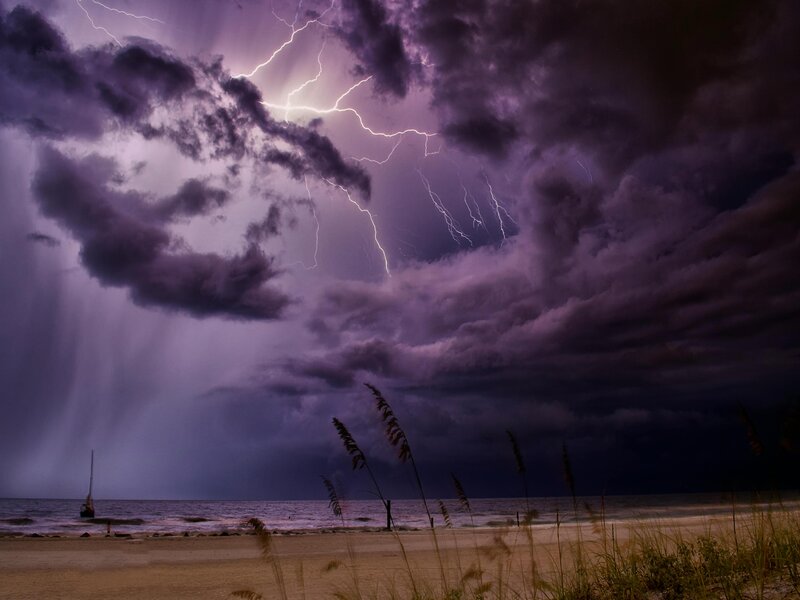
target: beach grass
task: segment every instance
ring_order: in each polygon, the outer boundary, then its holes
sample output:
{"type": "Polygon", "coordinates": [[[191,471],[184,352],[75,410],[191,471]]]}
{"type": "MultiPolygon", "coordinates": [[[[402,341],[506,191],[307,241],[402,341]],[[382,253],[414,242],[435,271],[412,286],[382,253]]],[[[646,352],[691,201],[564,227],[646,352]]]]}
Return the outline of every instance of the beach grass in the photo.
{"type": "MultiPolygon", "coordinates": [[[[729,515],[660,520],[606,519],[604,500],[599,507],[579,506],[572,464],[566,443],[561,452],[563,477],[573,505],[569,523],[557,512],[555,525],[537,524],[538,511],[529,504],[527,474],[523,455],[514,432],[506,431],[516,472],[520,476],[525,499],[525,517],[514,526],[476,529],[469,499],[460,480],[451,474],[459,507],[469,515],[471,527],[453,530],[448,507],[442,500],[436,501],[446,527],[436,532],[421,477],[405,431],[384,395],[374,386],[366,384],[376,404],[388,443],[397,451],[400,462],[410,464],[431,528],[415,533],[429,537],[426,551],[415,550],[426,558],[415,562],[407,548],[409,538],[399,533],[391,518],[390,508],[364,453],[344,424],[334,417],[333,423],[355,470],[364,470],[387,511],[387,524],[403,561],[381,573],[368,572],[369,555],[346,539],[348,557],[325,570],[346,570],[348,586],[334,585],[327,596],[341,600],[405,599],[410,600],[757,600],[800,599],[800,515],[795,507],[785,507],[777,494],[766,502],[738,508],[732,495],[729,515]]],[[[262,595],[252,590],[238,590],[232,595],[241,598],[289,597],[280,562],[263,523],[254,519],[247,524],[256,531],[266,561],[272,569],[274,586],[270,593],[262,595]]],[[[761,456],[765,447],[744,408],[739,410],[753,454],[761,456]]],[[[326,477],[324,481],[335,516],[342,517],[342,505],[333,484],[326,477]]],[[[307,597],[302,582],[293,597],[307,597]]]]}
{"type": "MultiPolygon", "coordinates": [[[[407,600],[676,600],[680,599],[769,600],[800,598],[800,513],[776,503],[740,507],[736,514],[736,535],[733,526],[733,514],[641,520],[604,520],[599,509],[594,520],[554,524],[523,523],[519,526],[439,528],[435,545],[429,528],[411,531],[340,533],[343,551],[312,575],[311,561],[306,576],[316,578],[315,586],[304,589],[302,580],[279,575],[281,540],[279,535],[269,548],[274,555],[266,559],[258,588],[236,590],[239,598],[336,598],[340,600],[402,599],[407,600]],[[374,548],[381,546],[381,557],[376,556],[374,548]],[[396,552],[386,552],[394,544],[396,552]]],[[[297,555],[285,557],[296,571],[297,555]]]]}

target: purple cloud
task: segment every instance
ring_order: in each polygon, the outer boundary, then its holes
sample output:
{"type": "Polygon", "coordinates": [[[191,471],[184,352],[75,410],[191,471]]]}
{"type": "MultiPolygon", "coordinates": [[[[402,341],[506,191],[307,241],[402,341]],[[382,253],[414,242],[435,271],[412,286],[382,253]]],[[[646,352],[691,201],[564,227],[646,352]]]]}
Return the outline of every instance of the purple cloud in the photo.
{"type": "Polygon", "coordinates": [[[106,285],[127,287],[134,302],[183,312],[199,317],[214,315],[235,319],[277,319],[289,302],[284,293],[266,285],[279,274],[271,260],[255,245],[248,246],[241,254],[230,257],[181,251],[174,247],[173,238],[165,227],[165,221],[180,212],[201,210],[206,197],[201,194],[201,207],[197,205],[197,195],[187,194],[187,188],[197,193],[196,179],[184,184],[178,193],[151,207],[142,195],[135,192],[118,192],[108,185],[116,167],[113,161],[94,155],[77,162],[52,148],[45,148],[39,154],[39,169],[34,179],[33,190],[43,214],[53,219],[70,232],[81,244],[81,260],[90,273],[106,285]]]}

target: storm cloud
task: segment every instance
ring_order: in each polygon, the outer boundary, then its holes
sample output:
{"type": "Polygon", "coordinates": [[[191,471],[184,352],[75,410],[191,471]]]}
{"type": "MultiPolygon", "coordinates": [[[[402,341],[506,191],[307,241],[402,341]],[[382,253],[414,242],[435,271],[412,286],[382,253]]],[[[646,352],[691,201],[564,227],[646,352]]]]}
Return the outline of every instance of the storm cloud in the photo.
{"type": "MultiPolygon", "coordinates": [[[[347,0],[322,24],[310,26],[256,78],[231,77],[225,58],[180,58],[165,46],[143,39],[73,50],[49,20],[23,7],[2,13],[0,35],[0,121],[40,147],[31,168],[35,208],[61,229],[62,247],[43,250],[16,234],[26,266],[75,249],[85,270],[104,286],[124,288],[137,305],[162,309],[136,318],[166,317],[188,329],[159,339],[169,368],[164,402],[147,415],[160,433],[185,424],[185,440],[151,435],[144,425],[129,436],[131,452],[174,456],[174,474],[191,462],[195,480],[176,494],[298,497],[322,492],[316,475],[350,469],[330,421],[333,415],[345,422],[383,475],[393,498],[412,493],[387,446],[365,381],[377,385],[391,401],[418,454],[425,483],[436,496],[451,496],[449,472],[456,471],[474,495],[518,495],[506,430],[513,429],[536,481],[532,494],[566,494],[560,470],[562,442],[570,447],[579,493],[630,493],[797,487],[796,444],[785,443],[800,386],[800,293],[799,122],[794,104],[800,90],[799,8],[790,0],[690,2],[427,0],[411,3],[347,0]],[[153,192],[143,182],[160,167],[155,159],[128,181],[115,141],[119,137],[178,151],[195,169],[153,192]],[[392,151],[396,138],[371,137],[348,112],[310,120],[299,104],[328,107],[356,81],[339,80],[372,76],[373,97],[362,88],[345,99],[376,131],[421,126],[438,133],[429,147],[410,134],[392,151]],[[761,431],[780,481],[767,482],[738,416],[742,404],[761,431]],[[325,35],[324,74],[296,95],[297,107],[282,121],[265,108],[317,73],[316,53],[325,35]],[[203,243],[212,232],[239,226],[226,253],[195,252],[181,236],[203,243]],[[294,246],[283,248],[285,270],[268,254],[291,229],[305,233],[294,246]],[[344,199],[337,185],[371,199],[369,219],[344,199]],[[294,181],[295,188],[270,189],[273,170],[294,181]],[[376,244],[387,254],[389,275],[375,266],[376,244]],[[266,203],[243,211],[240,195],[266,203]],[[447,235],[452,222],[460,223],[467,237],[447,235]],[[223,177],[203,171],[221,161],[223,177]]],[[[241,51],[232,64],[255,65],[254,39],[285,40],[248,27],[270,10],[250,2],[234,18],[236,34],[218,38],[241,51]]],[[[36,325],[31,354],[45,356],[51,326],[36,325]]],[[[7,389],[28,389],[36,379],[6,374],[7,389]]],[[[39,288],[21,288],[14,309],[21,312],[39,288]]],[[[146,370],[120,368],[131,380],[148,382],[146,370]]],[[[25,233],[51,229],[19,217],[25,233]]],[[[56,403],[42,390],[39,415],[56,403]]],[[[194,12],[197,5],[176,3],[177,11],[194,12]]],[[[54,381],[71,379],[68,364],[54,381]]],[[[137,354],[152,356],[143,342],[137,354]]]]}
{"type": "Polygon", "coordinates": [[[162,138],[170,141],[185,155],[195,160],[230,157],[239,160],[246,155],[257,162],[269,163],[274,155],[274,141],[280,141],[292,145],[298,157],[291,172],[296,178],[306,174],[327,178],[345,187],[356,189],[368,198],[370,191],[369,177],[358,164],[349,164],[330,141],[312,128],[274,121],[261,104],[261,93],[248,80],[232,78],[218,63],[184,62],[153,42],[139,39],[120,48],[111,45],[74,51],[70,49],[62,34],[41,15],[22,6],[18,6],[8,13],[1,13],[0,42],[0,82],[4,90],[0,103],[0,123],[21,127],[32,136],[58,139],[69,137],[96,139],[112,129],[137,132],[147,139],[162,138]],[[257,128],[263,135],[253,136],[252,128],[257,128]]]}
{"type": "Polygon", "coordinates": [[[198,212],[198,194],[204,202],[206,190],[193,181],[185,183],[177,194],[151,207],[139,193],[116,191],[109,186],[116,167],[112,161],[93,154],[79,162],[72,160],[52,148],[44,148],[39,156],[39,169],[33,181],[33,189],[43,214],[57,221],[81,243],[81,260],[88,271],[106,285],[123,286],[129,289],[134,302],[177,310],[199,317],[213,315],[242,319],[269,319],[278,317],[289,301],[283,293],[265,285],[279,273],[261,250],[252,244],[239,255],[229,257],[180,251],[164,225],[164,219],[187,209],[198,212]]]}
{"type": "Polygon", "coordinates": [[[340,26],[339,33],[347,47],[358,62],[355,72],[359,76],[369,75],[374,77],[374,87],[377,92],[403,98],[407,93],[415,68],[405,49],[402,30],[398,24],[390,22],[390,15],[380,0],[343,0],[342,12],[345,16],[340,26]]]}
{"type": "Polygon", "coordinates": [[[47,234],[39,232],[30,232],[26,237],[29,241],[41,244],[53,248],[60,246],[60,241],[56,238],[47,234]]]}
{"type": "Polygon", "coordinates": [[[440,109],[445,128],[454,140],[493,156],[502,155],[518,137],[535,156],[551,145],[573,144],[592,151],[592,158],[609,168],[623,168],[647,153],[691,140],[703,130],[709,136],[734,128],[756,130],[767,121],[796,133],[796,125],[787,122],[788,100],[796,86],[796,44],[786,24],[797,20],[796,8],[789,2],[657,2],[633,6],[612,0],[588,4],[553,2],[424,2],[412,20],[413,29],[407,32],[431,56],[434,105],[440,109]],[[479,129],[485,135],[468,137],[479,129]]]}
{"type": "MultiPolygon", "coordinates": [[[[196,161],[249,158],[253,164],[285,166],[292,177],[318,176],[370,197],[370,179],[360,165],[348,163],[328,138],[311,128],[274,121],[263,107],[259,90],[247,80],[231,78],[218,63],[184,62],[153,42],[139,39],[120,48],[110,45],[72,51],[61,33],[41,15],[20,5],[7,13],[0,13],[0,83],[4,90],[0,98],[0,123],[20,128],[34,138],[96,140],[109,132],[118,131],[171,141],[180,153],[196,161]],[[274,147],[275,141],[293,148],[291,155],[274,147]]],[[[185,181],[175,194],[148,208],[141,195],[119,193],[108,188],[115,166],[97,156],[75,161],[53,148],[45,148],[39,155],[41,163],[34,187],[44,213],[60,222],[82,243],[82,263],[105,284],[129,287],[135,301],[184,311],[195,316],[218,314],[236,318],[276,318],[288,301],[282,293],[260,287],[278,274],[270,259],[253,245],[236,257],[173,252],[175,241],[160,221],[190,219],[226,205],[231,193],[195,178],[185,181]]]]}
{"type": "MultiPolygon", "coordinates": [[[[716,422],[717,432],[703,431],[706,447],[736,447],[735,401],[774,413],[800,382],[792,367],[798,356],[800,288],[790,266],[800,262],[797,155],[800,134],[790,99],[800,92],[797,42],[785,23],[799,21],[792,3],[661,3],[631,6],[620,2],[573,3],[427,2],[410,18],[404,35],[430,56],[434,102],[449,142],[500,161],[512,153],[523,161],[522,192],[511,201],[520,232],[499,249],[491,247],[411,266],[379,286],[344,281],[325,291],[307,326],[329,350],[293,364],[290,372],[335,388],[377,380],[413,404],[429,407],[444,401],[458,412],[478,397],[503,398],[501,414],[492,402],[472,407],[485,423],[471,425],[486,434],[515,423],[530,437],[542,426],[515,414],[553,419],[551,435],[583,438],[580,453],[609,446],[602,431],[612,420],[626,442],[634,445],[639,431],[662,443],[700,417],[684,412],[686,405],[703,405],[706,423],[716,422]],[[659,410],[676,416],[657,424],[659,410]]],[[[424,429],[423,408],[414,424],[424,429]]],[[[613,459],[628,462],[619,448],[613,459]]],[[[698,484],[700,472],[685,478],[698,484]]]]}

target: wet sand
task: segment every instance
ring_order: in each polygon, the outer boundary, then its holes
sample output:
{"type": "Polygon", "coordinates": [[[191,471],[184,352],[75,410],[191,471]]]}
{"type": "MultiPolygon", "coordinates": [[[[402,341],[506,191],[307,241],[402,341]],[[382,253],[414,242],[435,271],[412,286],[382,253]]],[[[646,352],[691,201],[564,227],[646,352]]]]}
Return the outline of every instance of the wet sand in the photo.
{"type": "MultiPolygon", "coordinates": [[[[288,598],[331,598],[337,591],[353,598],[356,583],[365,597],[410,596],[409,570],[403,557],[404,549],[417,585],[441,586],[441,572],[431,531],[411,531],[399,533],[355,531],[272,536],[272,551],[278,562],[265,562],[257,539],[254,535],[201,537],[85,538],[0,538],[0,599],[152,600],[157,599],[224,599],[237,590],[252,590],[268,598],[280,598],[274,568],[279,565],[288,598]]],[[[436,529],[436,540],[447,579],[454,582],[479,560],[490,577],[503,567],[512,577],[533,559],[542,572],[552,572],[557,560],[556,528],[552,524],[532,527],[532,547],[523,528],[436,529]]],[[[725,529],[731,521],[725,518],[693,517],[646,523],[624,522],[615,524],[616,541],[624,542],[630,527],[651,528],[690,535],[725,529]]],[[[562,526],[558,533],[564,551],[580,535],[585,544],[597,543],[598,535],[587,523],[578,529],[573,525],[562,526]]]]}

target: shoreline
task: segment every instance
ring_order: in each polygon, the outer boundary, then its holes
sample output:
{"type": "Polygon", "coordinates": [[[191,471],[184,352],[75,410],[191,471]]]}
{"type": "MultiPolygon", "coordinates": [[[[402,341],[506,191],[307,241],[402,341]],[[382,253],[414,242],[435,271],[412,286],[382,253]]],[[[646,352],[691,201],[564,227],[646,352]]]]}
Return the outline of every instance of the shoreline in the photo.
{"type": "MultiPolygon", "coordinates": [[[[109,520],[113,535],[123,538],[170,537],[223,537],[243,535],[242,523],[251,517],[259,517],[275,535],[304,535],[315,532],[325,533],[382,531],[385,521],[384,508],[374,501],[350,500],[344,524],[331,514],[326,501],[145,501],[139,500],[99,501],[99,517],[89,520],[79,520],[73,500],[0,499],[0,539],[31,538],[52,538],[105,537],[109,520]]],[[[604,509],[607,521],[670,519],[697,516],[708,518],[730,515],[733,508],[730,499],[720,494],[670,494],[672,495],[585,497],[578,498],[578,522],[587,524],[604,509]],[[583,508],[585,503],[595,508],[587,510],[583,508]]],[[[456,499],[443,500],[449,509],[448,521],[455,529],[514,527],[523,515],[521,508],[524,499],[515,498],[484,499],[473,499],[472,514],[465,513],[456,499]]],[[[774,509],[800,510],[800,496],[794,491],[783,491],[779,497],[755,493],[737,497],[735,507],[737,513],[774,509]]],[[[571,498],[530,498],[539,511],[534,526],[554,526],[559,515],[561,524],[576,522],[571,498]]],[[[395,522],[403,531],[428,530],[427,520],[417,499],[396,500],[395,522]]],[[[443,530],[447,524],[442,516],[435,513],[436,527],[443,530]]]]}
{"type": "MultiPolygon", "coordinates": [[[[506,565],[536,564],[544,576],[555,572],[561,552],[570,557],[581,544],[586,552],[600,552],[604,538],[623,545],[638,535],[662,535],[671,540],[711,534],[722,539],[730,535],[732,520],[730,516],[696,516],[666,519],[607,520],[601,536],[597,523],[535,524],[529,527],[436,528],[435,539],[430,528],[393,532],[360,528],[285,531],[268,535],[269,558],[264,560],[262,538],[244,530],[235,535],[195,535],[110,537],[0,537],[0,600],[33,598],[150,600],[162,598],[223,599],[238,590],[252,590],[267,597],[280,597],[274,570],[279,565],[286,598],[322,598],[340,592],[346,597],[360,597],[351,589],[354,584],[362,587],[368,597],[405,597],[413,577],[437,590],[440,570],[455,582],[477,564],[489,575],[506,565]]],[[[509,585],[525,585],[524,574],[515,575],[513,568],[504,574],[509,585]]],[[[739,515],[738,522],[743,529],[754,516],[739,515]]],[[[786,511],[787,515],[797,519],[798,511],[786,511]]]]}
{"type": "MultiPolygon", "coordinates": [[[[39,525],[27,517],[0,518],[0,539],[47,539],[110,538],[135,539],[186,537],[231,537],[251,535],[251,531],[242,525],[243,520],[220,519],[208,517],[181,517],[183,523],[170,527],[163,527],[142,518],[108,516],[80,522],[76,520],[67,527],[50,524],[39,525]],[[111,525],[111,536],[107,536],[108,521],[111,525]]],[[[702,505],[680,505],[662,509],[647,507],[633,508],[627,511],[614,510],[607,512],[605,522],[621,524],[639,521],[660,521],[698,518],[709,519],[729,518],[733,512],[733,506],[719,503],[702,505]]],[[[316,534],[362,533],[385,532],[385,527],[376,524],[356,523],[360,518],[351,519],[345,524],[292,527],[278,525],[270,527],[268,519],[260,517],[266,522],[270,533],[277,536],[292,536],[316,534]]],[[[451,511],[453,530],[486,530],[518,527],[517,516],[500,513],[482,523],[473,524],[457,511],[451,511]]],[[[800,511],[800,500],[794,497],[780,502],[736,503],[735,514],[744,516],[756,512],[787,512],[800,511]]],[[[577,520],[571,512],[561,514],[561,525],[589,525],[600,515],[597,509],[591,513],[581,508],[577,520]]],[[[547,515],[535,519],[529,524],[535,528],[552,527],[557,523],[555,515],[547,515]]],[[[414,524],[396,526],[396,532],[428,531],[428,527],[414,524]]],[[[436,530],[449,530],[437,515],[436,530]]]]}
{"type": "MultiPolygon", "coordinates": [[[[248,537],[256,536],[255,532],[244,527],[235,529],[221,529],[217,531],[199,530],[186,530],[169,532],[119,531],[112,528],[110,534],[103,531],[92,532],[88,531],[73,534],[51,533],[0,532],[0,543],[9,540],[86,540],[91,539],[124,540],[248,537]]],[[[389,531],[384,527],[355,526],[350,527],[337,527],[308,528],[294,529],[277,529],[267,528],[268,533],[276,538],[302,536],[356,534],[400,534],[420,532],[430,532],[430,528],[398,526],[389,531]]],[[[519,525],[510,521],[502,524],[447,526],[442,525],[435,528],[435,532],[484,532],[521,530],[527,527],[536,530],[557,528],[556,522],[535,522],[519,525]]],[[[625,518],[605,519],[607,525],[627,525],[641,522],[686,521],[701,519],[710,520],[724,520],[730,517],[722,513],[702,515],[695,514],[681,517],[669,516],[658,518],[635,516],[625,518]]],[[[591,527],[593,522],[591,518],[582,518],[577,521],[562,522],[560,527],[591,527]]],[[[791,509],[783,512],[792,512],[797,509],[791,509]]]]}

